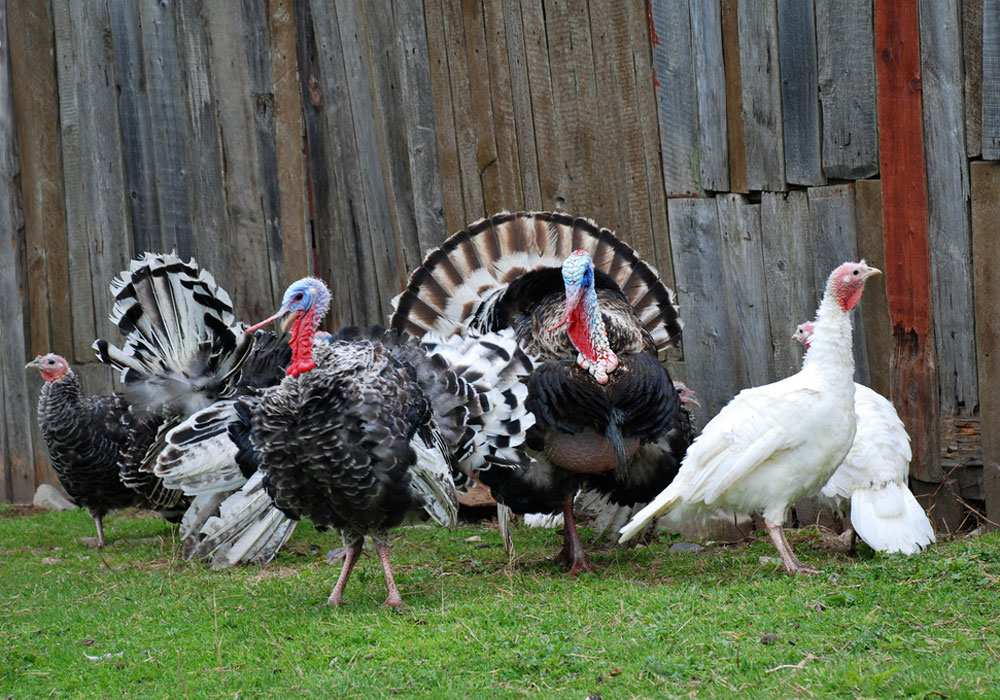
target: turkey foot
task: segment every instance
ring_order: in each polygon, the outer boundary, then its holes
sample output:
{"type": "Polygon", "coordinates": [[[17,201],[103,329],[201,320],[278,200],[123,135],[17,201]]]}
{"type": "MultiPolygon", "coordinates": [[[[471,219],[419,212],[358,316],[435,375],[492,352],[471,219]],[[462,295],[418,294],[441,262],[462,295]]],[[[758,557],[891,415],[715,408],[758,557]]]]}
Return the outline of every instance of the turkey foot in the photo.
{"type": "Polygon", "coordinates": [[[574,497],[570,495],[562,501],[564,520],[564,544],[556,560],[567,570],[568,575],[575,576],[582,572],[592,572],[593,569],[581,542],[575,521],[573,510],[574,497]]]}
{"type": "Polygon", "coordinates": [[[388,542],[373,538],[375,546],[377,552],[381,563],[388,591],[388,595],[382,607],[399,608],[404,605],[403,601],[394,581],[389,561],[388,548],[388,542]]]}
{"type": "Polygon", "coordinates": [[[347,544],[344,559],[344,563],[337,581],[333,590],[325,606],[338,606],[343,605],[342,595],[348,579],[361,553],[364,541],[362,537],[355,541],[347,544]]]}
{"type": "Polygon", "coordinates": [[[781,557],[787,573],[791,575],[798,574],[805,575],[820,574],[819,570],[814,569],[804,566],[793,553],[780,524],[775,524],[764,517],[764,522],[769,534],[781,557]]]}

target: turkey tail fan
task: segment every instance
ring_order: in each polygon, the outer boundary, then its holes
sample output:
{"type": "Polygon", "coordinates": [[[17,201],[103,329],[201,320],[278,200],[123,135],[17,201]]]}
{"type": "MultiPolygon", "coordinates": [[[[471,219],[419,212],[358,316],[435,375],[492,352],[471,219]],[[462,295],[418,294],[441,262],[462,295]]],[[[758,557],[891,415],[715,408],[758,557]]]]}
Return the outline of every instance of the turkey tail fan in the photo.
{"type": "Polygon", "coordinates": [[[561,267],[563,260],[574,250],[582,249],[590,254],[596,270],[621,290],[652,336],[657,349],[661,353],[679,339],[682,328],[674,293],[661,282],[655,269],[639,258],[635,251],[608,229],[598,227],[592,220],[551,212],[500,213],[479,221],[452,236],[426,256],[423,264],[410,277],[407,289],[396,300],[390,326],[395,330],[406,331],[420,338],[431,329],[446,337],[470,328],[486,331],[497,329],[492,321],[507,286],[514,280],[535,271],[561,267]]]}
{"type": "Polygon", "coordinates": [[[850,520],[858,536],[876,551],[897,552],[909,555],[919,552],[928,545],[935,542],[934,530],[923,509],[906,486],[889,480],[880,486],[874,484],[871,488],[855,490],[851,497],[850,520]]]}
{"type": "Polygon", "coordinates": [[[193,259],[185,263],[175,254],[146,252],[110,283],[114,303],[109,318],[126,337],[121,349],[103,340],[96,340],[93,346],[100,360],[120,371],[126,395],[138,417],[147,413],[162,414],[165,410],[188,414],[202,407],[198,402],[205,392],[217,392],[231,380],[253,344],[235,321],[230,298],[210,273],[199,268],[193,259]]]}
{"type": "Polygon", "coordinates": [[[264,489],[264,472],[256,472],[240,489],[227,497],[220,505],[218,515],[209,518],[197,536],[199,542],[185,555],[201,558],[211,558],[212,569],[223,568],[236,564],[265,564],[271,561],[291,535],[297,522],[288,518],[276,508],[264,489]]]}

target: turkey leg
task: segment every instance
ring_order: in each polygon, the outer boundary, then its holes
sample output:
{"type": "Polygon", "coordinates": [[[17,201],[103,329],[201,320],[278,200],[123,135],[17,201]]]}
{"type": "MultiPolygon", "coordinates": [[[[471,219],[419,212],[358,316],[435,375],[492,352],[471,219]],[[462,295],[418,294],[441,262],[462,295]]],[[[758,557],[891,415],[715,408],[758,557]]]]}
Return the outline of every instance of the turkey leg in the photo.
{"type": "Polygon", "coordinates": [[[794,554],[784,535],[783,529],[780,524],[775,524],[764,517],[764,522],[771,538],[782,559],[787,573],[792,575],[797,574],[807,575],[820,573],[820,571],[806,567],[800,562],[794,554]]]}
{"type": "Polygon", "coordinates": [[[93,517],[96,523],[97,533],[97,547],[102,548],[106,546],[106,541],[104,536],[103,525],[103,515],[98,515],[93,517]]]}
{"type": "Polygon", "coordinates": [[[573,510],[574,496],[569,494],[562,502],[562,506],[564,518],[564,543],[561,551],[557,558],[558,562],[568,569],[568,574],[574,576],[581,572],[592,572],[593,570],[583,546],[577,529],[573,510]]]}
{"type": "Polygon", "coordinates": [[[349,543],[345,541],[346,549],[344,561],[339,577],[331,594],[326,604],[328,606],[339,606],[343,604],[342,595],[348,579],[359,557],[363,547],[364,541],[363,537],[349,543]]]}
{"type": "Polygon", "coordinates": [[[375,547],[382,565],[384,575],[388,591],[388,595],[382,607],[399,607],[403,605],[402,599],[394,581],[389,561],[389,556],[388,552],[389,546],[387,542],[379,539],[373,538],[375,547]]]}

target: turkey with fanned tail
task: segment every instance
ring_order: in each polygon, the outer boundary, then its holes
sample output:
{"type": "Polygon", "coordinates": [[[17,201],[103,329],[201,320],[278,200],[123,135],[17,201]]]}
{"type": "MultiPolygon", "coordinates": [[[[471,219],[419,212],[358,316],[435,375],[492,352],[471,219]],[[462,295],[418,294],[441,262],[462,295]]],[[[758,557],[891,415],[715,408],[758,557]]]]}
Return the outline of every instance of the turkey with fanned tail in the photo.
{"type": "MultiPolygon", "coordinates": [[[[207,535],[202,529],[221,513],[241,512],[239,526],[224,530],[229,558],[215,558],[214,565],[268,562],[292,532],[288,519],[274,518],[258,500],[247,510],[247,480],[256,471],[245,450],[229,450],[224,438],[238,420],[237,398],[279,381],[290,356],[287,345],[270,332],[249,334],[235,318],[230,297],[209,272],[200,269],[193,259],[185,262],[175,254],[144,253],[111,282],[114,303],[110,318],[126,338],[120,348],[102,339],[93,343],[99,359],[121,372],[122,394],[129,406],[132,425],[119,462],[122,482],[143,492],[155,488],[172,499],[184,498],[185,511],[180,528],[184,557],[195,555],[207,535]],[[177,458],[178,445],[184,446],[185,459],[177,458]]],[[[209,533],[219,536],[217,527],[209,533]]]]}
{"type": "Polygon", "coordinates": [[[316,333],[330,302],[329,290],[319,278],[305,278],[288,287],[278,312],[252,328],[256,329],[281,317],[291,326],[292,360],[281,383],[244,402],[251,407],[249,438],[264,478],[262,485],[278,509],[293,519],[309,517],[319,529],[338,528],[344,539],[346,558],[327,605],[342,605],[344,588],[363,548],[364,537],[370,534],[382,565],[388,591],[385,606],[403,604],[389,564],[388,533],[409,511],[422,509],[440,524],[451,527],[457,519],[456,481],[460,483],[474,470],[486,474],[520,467],[528,462],[520,447],[534,418],[524,409],[525,390],[519,381],[529,365],[510,334],[488,333],[475,338],[425,338],[422,344],[409,336],[379,328],[346,328],[334,335],[316,333]]]}
{"type": "Polygon", "coordinates": [[[533,461],[524,469],[490,471],[480,476],[500,504],[520,513],[564,513],[564,544],[558,560],[573,574],[591,569],[572,515],[574,495],[581,489],[600,491],[614,504],[629,505],[644,501],[671,482],[692,435],[689,421],[683,421],[677,392],[658,356],[681,337],[681,324],[672,291],[665,287],[654,270],[614,234],[588,220],[557,213],[504,213],[481,221],[450,237],[412,274],[407,289],[397,299],[390,327],[419,336],[432,332],[446,336],[513,330],[521,350],[531,358],[527,404],[537,420],[526,441],[533,461]]]}

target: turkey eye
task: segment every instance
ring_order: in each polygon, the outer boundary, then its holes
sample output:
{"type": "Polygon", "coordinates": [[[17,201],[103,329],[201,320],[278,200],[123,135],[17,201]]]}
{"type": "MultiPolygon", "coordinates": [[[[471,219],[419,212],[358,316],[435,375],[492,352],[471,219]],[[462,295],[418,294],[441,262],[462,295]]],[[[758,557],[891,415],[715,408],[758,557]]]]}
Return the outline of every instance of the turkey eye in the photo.
{"type": "Polygon", "coordinates": [[[303,293],[299,292],[300,293],[295,294],[293,298],[293,300],[298,301],[302,300],[303,296],[303,293]]]}
{"type": "Polygon", "coordinates": [[[859,274],[859,270],[855,269],[852,274],[856,276],[857,275],[859,274]]]}

